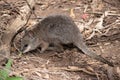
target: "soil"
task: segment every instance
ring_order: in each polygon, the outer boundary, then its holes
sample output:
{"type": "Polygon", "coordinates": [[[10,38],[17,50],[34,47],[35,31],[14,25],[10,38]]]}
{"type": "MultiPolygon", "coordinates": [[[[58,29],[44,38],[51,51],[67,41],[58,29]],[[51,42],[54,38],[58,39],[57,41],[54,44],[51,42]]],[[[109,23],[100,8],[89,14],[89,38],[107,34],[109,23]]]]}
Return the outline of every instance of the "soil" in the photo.
{"type": "MultiPolygon", "coordinates": [[[[12,51],[11,56],[12,60],[13,58],[13,63],[12,68],[10,74],[12,76],[21,76],[26,80],[120,80],[120,22],[119,24],[115,24],[109,27],[109,30],[106,34],[102,35],[98,34],[100,33],[95,33],[95,36],[90,39],[85,41],[89,49],[90,49],[96,53],[96,54],[100,55],[111,62],[115,65],[115,67],[111,67],[107,65],[93,59],[85,55],[75,47],[70,45],[68,46],[64,46],[65,49],[64,52],[59,53],[52,51],[45,51],[45,53],[40,54],[40,48],[39,48],[35,50],[19,56],[20,53],[16,50],[12,51]]],[[[38,17],[44,17],[51,14],[65,14],[70,15],[72,14],[71,9],[76,9],[74,10],[74,14],[75,16],[74,21],[78,21],[82,18],[81,15],[85,13],[83,12],[86,4],[87,6],[88,4],[88,11],[91,11],[93,5],[91,5],[93,0],[35,0],[37,1],[34,12],[36,13],[38,17]]],[[[9,8],[7,4],[1,0],[0,2],[0,6],[1,10],[0,13],[1,17],[4,14],[8,14],[10,17],[5,18],[5,17],[1,19],[5,19],[1,21],[0,20],[1,30],[3,26],[2,24],[6,25],[10,25],[10,24],[14,19],[18,14],[17,12],[20,7],[24,5],[24,1],[20,0],[21,1],[15,0],[7,0],[8,4],[9,2],[13,8],[9,8]],[[6,11],[7,12],[2,12],[2,11],[6,11]]],[[[120,1],[118,0],[111,5],[113,3],[107,3],[111,0],[103,0],[103,2],[98,0],[96,3],[99,6],[93,9],[96,10],[101,11],[103,12],[107,10],[113,11],[113,10],[120,14],[120,10],[118,2],[120,3],[120,1]]],[[[120,16],[106,16],[104,22],[104,26],[108,25],[115,21],[115,20],[120,19],[120,16]]],[[[83,35],[86,40],[86,36],[84,36],[84,32],[82,32],[83,35]]],[[[108,29],[104,29],[105,32],[108,29]]],[[[2,35],[2,31],[0,35],[1,37],[2,35]]],[[[34,18],[34,15],[31,17],[34,18]]]]}

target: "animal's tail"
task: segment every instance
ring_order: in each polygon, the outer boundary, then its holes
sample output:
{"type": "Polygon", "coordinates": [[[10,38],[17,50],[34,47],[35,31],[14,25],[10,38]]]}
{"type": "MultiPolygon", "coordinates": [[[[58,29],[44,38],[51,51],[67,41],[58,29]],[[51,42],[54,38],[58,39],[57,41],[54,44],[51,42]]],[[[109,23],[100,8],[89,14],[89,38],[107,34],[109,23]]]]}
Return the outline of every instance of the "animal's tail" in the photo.
{"type": "MultiPolygon", "coordinates": [[[[89,50],[83,41],[82,38],[81,39],[82,41],[79,41],[79,42],[77,41],[78,43],[75,42],[75,44],[79,49],[82,50],[82,52],[89,56],[89,57],[96,59],[96,60],[100,61],[106,64],[108,64],[109,66],[112,66],[112,67],[114,66],[113,63],[112,63],[102,57],[92,52],[89,50]]],[[[78,40],[78,39],[77,39],[78,40]]]]}

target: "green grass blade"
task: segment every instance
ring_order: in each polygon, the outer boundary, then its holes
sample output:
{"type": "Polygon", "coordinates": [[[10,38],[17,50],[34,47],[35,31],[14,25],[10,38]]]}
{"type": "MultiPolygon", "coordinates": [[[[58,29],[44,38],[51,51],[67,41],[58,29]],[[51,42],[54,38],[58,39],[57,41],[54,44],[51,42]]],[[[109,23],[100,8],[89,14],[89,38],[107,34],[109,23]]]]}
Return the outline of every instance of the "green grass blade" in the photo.
{"type": "Polygon", "coordinates": [[[0,70],[0,78],[5,79],[8,77],[8,73],[7,70],[3,69],[5,70],[0,70]]]}
{"type": "Polygon", "coordinates": [[[0,70],[0,79],[3,79],[4,80],[8,77],[10,68],[11,68],[12,62],[12,61],[13,60],[9,59],[4,69],[0,70]]]}
{"type": "Polygon", "coordinates": [[[9,59],[5,67],[6,69],[10,70],[12,63],[12,61],[13,60],[9,59]]]}
{"type": "Polygon", "coordinates": [[[23,78],[21,77],[9,77],[5,80],[23,80],[23,78]]]}

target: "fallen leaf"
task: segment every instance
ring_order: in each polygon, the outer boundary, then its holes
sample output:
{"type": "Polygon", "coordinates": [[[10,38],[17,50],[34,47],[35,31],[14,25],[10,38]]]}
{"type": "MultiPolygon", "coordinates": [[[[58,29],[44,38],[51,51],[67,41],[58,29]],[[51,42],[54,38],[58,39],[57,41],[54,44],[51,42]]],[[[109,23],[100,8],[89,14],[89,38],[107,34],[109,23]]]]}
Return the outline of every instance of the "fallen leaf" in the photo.
{"type": "Polygon", "coordinates": [[[73,18],[75,18],[74,9],[72,9],[74,8],[70,9],[70,16],[73,18]]]}

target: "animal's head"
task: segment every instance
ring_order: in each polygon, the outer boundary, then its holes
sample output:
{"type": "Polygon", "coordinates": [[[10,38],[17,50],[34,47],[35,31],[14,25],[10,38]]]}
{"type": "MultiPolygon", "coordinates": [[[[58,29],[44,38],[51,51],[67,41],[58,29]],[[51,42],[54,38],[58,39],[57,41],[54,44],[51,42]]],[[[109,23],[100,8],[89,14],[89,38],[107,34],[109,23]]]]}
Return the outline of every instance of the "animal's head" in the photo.
{"type": "Polygon", "coordinates": [[[25,31],[23,38],[21,40],[21,49],[19,49],[23,52],[21,53],[25,53],[35,49],[39,46],[39,40],[36,36],[32,31],[25,31]]]}

